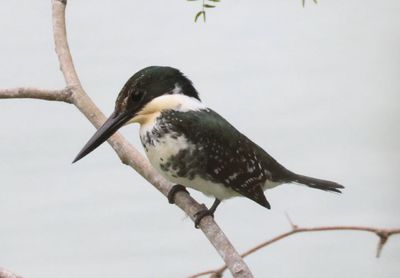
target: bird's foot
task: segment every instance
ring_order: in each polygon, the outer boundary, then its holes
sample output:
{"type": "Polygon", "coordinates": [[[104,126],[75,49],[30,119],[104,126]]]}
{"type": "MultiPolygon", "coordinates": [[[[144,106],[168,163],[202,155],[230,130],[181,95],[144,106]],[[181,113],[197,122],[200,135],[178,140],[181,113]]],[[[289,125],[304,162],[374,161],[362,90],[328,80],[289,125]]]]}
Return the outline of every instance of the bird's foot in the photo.
{"type": "Polygon", "coordinates": [[[189,194],[189,193],[184,186],[183,186],[179,184],[175,184],[168,193],[167,197],[168,201],[170,204],[174,204],[175,202],[175,197],[176,193],[180,191],[184,191],[189,194]]]}
{"type": "Polygon", "coordinates": [[[195,220],[194,219],[195,224],[195,228],[198,229],[199,227],[200,222],[205,216],[209,216],[214,217],[214,214],[217,208],[221,202],[220,200],[216,198],[213,204],[210,209],[206,209],[208,208],[204,205],[202,206],[205,208],[197,212],[194,216],[195,220]]]}
{"type": "Polygon", "coordinates": [[[210,209],[208,209],[203,205],[204,207],[205,208],[197,212],[194,216],[195,219],[194,220],[195,228],[198,229],[201,221],[204,217],[209,216],[214,217],[214,211],[210,209]]]}

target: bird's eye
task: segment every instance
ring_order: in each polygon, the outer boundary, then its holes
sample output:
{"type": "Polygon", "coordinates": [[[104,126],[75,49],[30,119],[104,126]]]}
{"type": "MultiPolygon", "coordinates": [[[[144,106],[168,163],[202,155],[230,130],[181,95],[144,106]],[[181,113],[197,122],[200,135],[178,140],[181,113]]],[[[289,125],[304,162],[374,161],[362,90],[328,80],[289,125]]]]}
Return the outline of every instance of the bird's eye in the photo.
{"type": "Polygon", "coordinates": [[[144,92],[140,90],[136,90],[138,91],[133,92],[131,96],[132,101],[137,102],[141,100],[144,95],[144,92]]]}

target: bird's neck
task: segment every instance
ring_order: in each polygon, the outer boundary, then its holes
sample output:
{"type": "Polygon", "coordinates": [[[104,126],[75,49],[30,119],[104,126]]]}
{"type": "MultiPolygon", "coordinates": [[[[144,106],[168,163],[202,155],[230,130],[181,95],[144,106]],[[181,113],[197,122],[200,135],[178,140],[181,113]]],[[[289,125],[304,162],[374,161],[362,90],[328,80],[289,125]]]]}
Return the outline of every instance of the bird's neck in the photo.
{"type": "Polygon", "coordinates": [[[163,95],[155,98],[147,104],[145,106],[130,122],[140,123],[142,129],[148,129],[154,126],[155,122],[160,115],[164,111],[170,110],[182,112],[197,111],[208,108],[198,100],[198,99],[181,94],[170,94],[168,95],[163,95]]]}

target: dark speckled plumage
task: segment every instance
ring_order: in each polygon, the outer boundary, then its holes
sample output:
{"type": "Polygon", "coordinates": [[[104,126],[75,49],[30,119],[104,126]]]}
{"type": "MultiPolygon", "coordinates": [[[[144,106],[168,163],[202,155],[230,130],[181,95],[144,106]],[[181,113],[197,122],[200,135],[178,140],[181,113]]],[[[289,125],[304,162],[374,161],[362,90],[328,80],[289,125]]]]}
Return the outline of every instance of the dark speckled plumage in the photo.
{"type": "Polygon", "coordinates": [[[286,169],[262,149],[237,130],[218,114],[202,105],[198,94],[191,81],[175,68],[167,67],[151,66],[143,69],[132,76],[123,87],[117,99],[114,111],[78,154],[74,161],[78,161],[96,148],[105,141],[122,126],[130,121],[137,122],[146,127],[141,130],[141,139],[151,163],[174,182],[185,182],[179,187],[188,186],[216,197],[214,204],[209,210],[196,219],[196,226],[204,215],[213,214],[222,199],[229,198],[235,196],[235,192],[251,199],[263,206],[269,208],[270,206],[264,195],[263,190],[269,187],[283,183],[295,182],[304,184],[310,187],[328,191],[339,192],[344,187],[337,183],[296,174],[286,169]],[[160,113],[154,125],[154,117],[160,113]]]}
{"type": "Polygon", "coordinates": [[[164,111],[158,119],[157,127],[146,134],[142,140],[144,146],[154,144],[167,134],[179,137],[183,135],[194,148],[183,149],[166,161],[160,162],[160,168],[165,171],[175,172],[178,177],[184,177],[191,180],[196,176],[213,182],[222,184],[266,207],[270,207],[263,193],[263,186],[266,181],[281,182],[291,181],[292,174],[261,148],[242,134],[217,113],[210,109],[183,112],[170,110],[164,111]]]}

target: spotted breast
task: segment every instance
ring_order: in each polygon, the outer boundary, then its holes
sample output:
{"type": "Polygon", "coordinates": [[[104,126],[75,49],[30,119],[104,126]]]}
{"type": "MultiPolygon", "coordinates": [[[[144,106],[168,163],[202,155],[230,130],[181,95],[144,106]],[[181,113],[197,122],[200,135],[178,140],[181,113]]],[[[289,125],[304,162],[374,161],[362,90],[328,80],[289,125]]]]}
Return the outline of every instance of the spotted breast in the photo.
{"type": "MultiPolygon", "coordinates": [[[[168,110],[161,112],[157,118],[149,125],[142,127],[140,133],[141,140],[149,159],[153,166],[172,182],[196,189],[208,195],[214,196],[221,200],[240,195],[249,197],[258,203],[262,203],[266,206],[264,199],[263,190],[282,183],[279,176],[272,176],[267,167],[279,167],[276,161],[258,146],[244,136],[219,115],[211,109],[201,109],[194,111],[184,111],[168,110]]],[[[274,174],[286,170],[281,165],[282,169],[274,169],[274,174]]]]}

